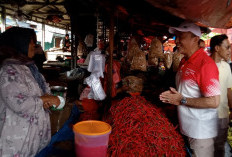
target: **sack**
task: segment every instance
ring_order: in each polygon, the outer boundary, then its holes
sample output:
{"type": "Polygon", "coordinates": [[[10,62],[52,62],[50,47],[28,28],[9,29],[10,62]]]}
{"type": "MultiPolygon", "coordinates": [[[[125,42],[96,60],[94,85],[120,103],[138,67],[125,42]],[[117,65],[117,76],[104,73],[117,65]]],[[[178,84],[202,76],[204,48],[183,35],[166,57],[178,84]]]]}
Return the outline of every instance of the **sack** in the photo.
{"type": "Polygon", "coordinates": [[[134,57],[133,57],[131,65],[130,70],[134,70],[147,71],[147,66],[146,57],[144,52],[138,48],[136,48],[135,51],[134,57]]]}
{"type": "Polygon", "coordinates": [[[154,57],[163,59],[164,57],[163,51],[162,48],[162,44],[160,40],[156,38],[154,38],[151,43],[151,46],[149,52],[149,58],[154,58],[154,57]]]}
{"type": "Polygon", "coordinates": [[[156,68],[158,66],[159,62],[158,58],[156,57],[150,58],[149,56],[148,60],[148,64],[151,65],[155,66],[156,68]]]}
{"type": "Polygon", "coordinates": [[[139,47],[135,39],[136,38],[131,38],[130,42],[128,44],[128,52],[126,57],[126,61],[130,63],[132,62],[133,57],[136,52],[136,49],[139,49],[139,47]]]}
{"type": "Polygon", "coordinates": [[[142,92],[143,88],[143,79],[133,76],[129,76],[125,77],[122,81],[122,82],[124,86],[128,86],[128,88],[127,92],[129,93],[133,93],[140,92],[138,93],[142,92]]]}
{"type": "Polygon", "coordinates": [[[170,69],[170,68],[172,64],[172,60],[173,54],[171,53],[165,53],[164,56],[165,67],[169,69],[170,69]]]}
{"type": "Polygon", "coordinates": [[[180,62],[184,56],[183,54],[176,52],[178,53],[174,53],[173,56],[173,70],[175,73],[178,69],[180,62]]]}

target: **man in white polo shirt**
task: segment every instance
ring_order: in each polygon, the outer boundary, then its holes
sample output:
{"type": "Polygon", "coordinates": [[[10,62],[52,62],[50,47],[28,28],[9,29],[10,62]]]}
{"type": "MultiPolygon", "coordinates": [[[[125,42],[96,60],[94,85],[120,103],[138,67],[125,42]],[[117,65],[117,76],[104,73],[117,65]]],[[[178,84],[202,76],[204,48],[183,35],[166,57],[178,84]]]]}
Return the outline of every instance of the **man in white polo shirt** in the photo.
{"type": "Polygon", "coordinates": [[[218,67],[219,73],[219,78],[221,94],[220,97],[220,103],[218,109],[218,135],[215,139],[215,151],[214,156],[217,157],[224,157],[225,155],[225,144],[227,140],[227,136],[229,120],[229,112],[232,108],[232,90],[231,92],[232,84],[232,77],[230,65],[226,62],[230,59],[231,47],[230,43],[228,39],[228,36],[224,34],[220,34],[222,35],[217,35],[211,38],[210,44],[211,56],[213,60],[214,60],[218,67]]]}
{"type": "Polygon", "coordinates": [[[169,30],[170,33],[174,33],[176,36],[176,44],[179,52],[185,56],[182,60],[179,67],[176,77],[176,84],[177,90],[171,87],[169,88],[171,89],[160,94],[160,100],[165,103],[169,103],[178,106],[178,115],[181,133],[188,137],[189,145],[193,151],[193,155],[199,157],[214,157],[214,140],[213,138],[217,136],[217,109],[220,99],[220,94],[219,75],[217,67],[214,61],[205,53],[203,49],[199,48],[198,42],[200,38],[201,34],[200,27],[192,23],[187,21],[182,23],[179,27],[171,27],[169,30]]]}

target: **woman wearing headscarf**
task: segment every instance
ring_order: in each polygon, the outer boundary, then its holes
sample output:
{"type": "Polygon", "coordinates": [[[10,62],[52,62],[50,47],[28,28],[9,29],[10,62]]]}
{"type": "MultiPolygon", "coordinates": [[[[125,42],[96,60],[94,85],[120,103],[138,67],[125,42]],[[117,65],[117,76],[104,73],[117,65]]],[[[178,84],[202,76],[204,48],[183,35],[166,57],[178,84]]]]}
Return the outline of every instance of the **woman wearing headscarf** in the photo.
{"type": "Polygon", "coordinates": [[[47,145],[51,137],[51,131],[49,114],[47,110],[50,106],[54,105],[59,106],[62,101],[59,97],[50,95],[50,89],[43,76],[39,72],[32,59],[34,55],[34,47],[36,43],[36,35],[33,29],[16,27],[12,27],[0,35],[0,156],[2,157],[6,156],[19,157],[33,157],[42,149],[47,145]]]}

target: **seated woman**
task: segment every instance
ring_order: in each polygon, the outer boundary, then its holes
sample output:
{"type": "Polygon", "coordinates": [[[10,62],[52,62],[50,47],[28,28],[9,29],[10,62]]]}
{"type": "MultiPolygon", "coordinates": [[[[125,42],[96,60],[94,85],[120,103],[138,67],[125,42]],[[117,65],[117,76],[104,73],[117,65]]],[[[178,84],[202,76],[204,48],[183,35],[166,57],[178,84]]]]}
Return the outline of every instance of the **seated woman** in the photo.
{"type": "Polygon", "coordinates": [[[32,59],[34,55],[34,47],[36,43],[36,35],[33,29],[14,27],[12,27],[0,35],[0,156],[34,157],[39,151],[47,145],[51,137],[51,131],[49,114],[47,110],[52,105],[58,106],[63,100],[59,97],[50,95],[50,89],[43,76],[39,72],[32,59]]]}

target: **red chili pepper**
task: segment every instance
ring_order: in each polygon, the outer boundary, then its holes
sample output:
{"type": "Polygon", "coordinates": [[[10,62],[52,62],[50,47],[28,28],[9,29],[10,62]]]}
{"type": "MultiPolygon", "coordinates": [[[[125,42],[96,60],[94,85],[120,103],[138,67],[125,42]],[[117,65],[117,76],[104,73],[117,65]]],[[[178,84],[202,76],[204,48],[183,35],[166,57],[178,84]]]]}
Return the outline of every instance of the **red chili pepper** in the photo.
{"type": "Polygon", "coordinates": [[[110,114],[105,120],[106,122],[110,122],[112,129],[109,140],[108,155],[113,157],[120,156],[159,156],[179,156],[184,157],[186,154],[184,146],[184,142],[182,136],[176,131],[177,125],[175,128],[169,121],[161,111],[161,110],[154,105],[147,101],[144,97],[140,96],[134,96],[125,98],[118,103],[113,105],[109,110],[110,114]]]}

